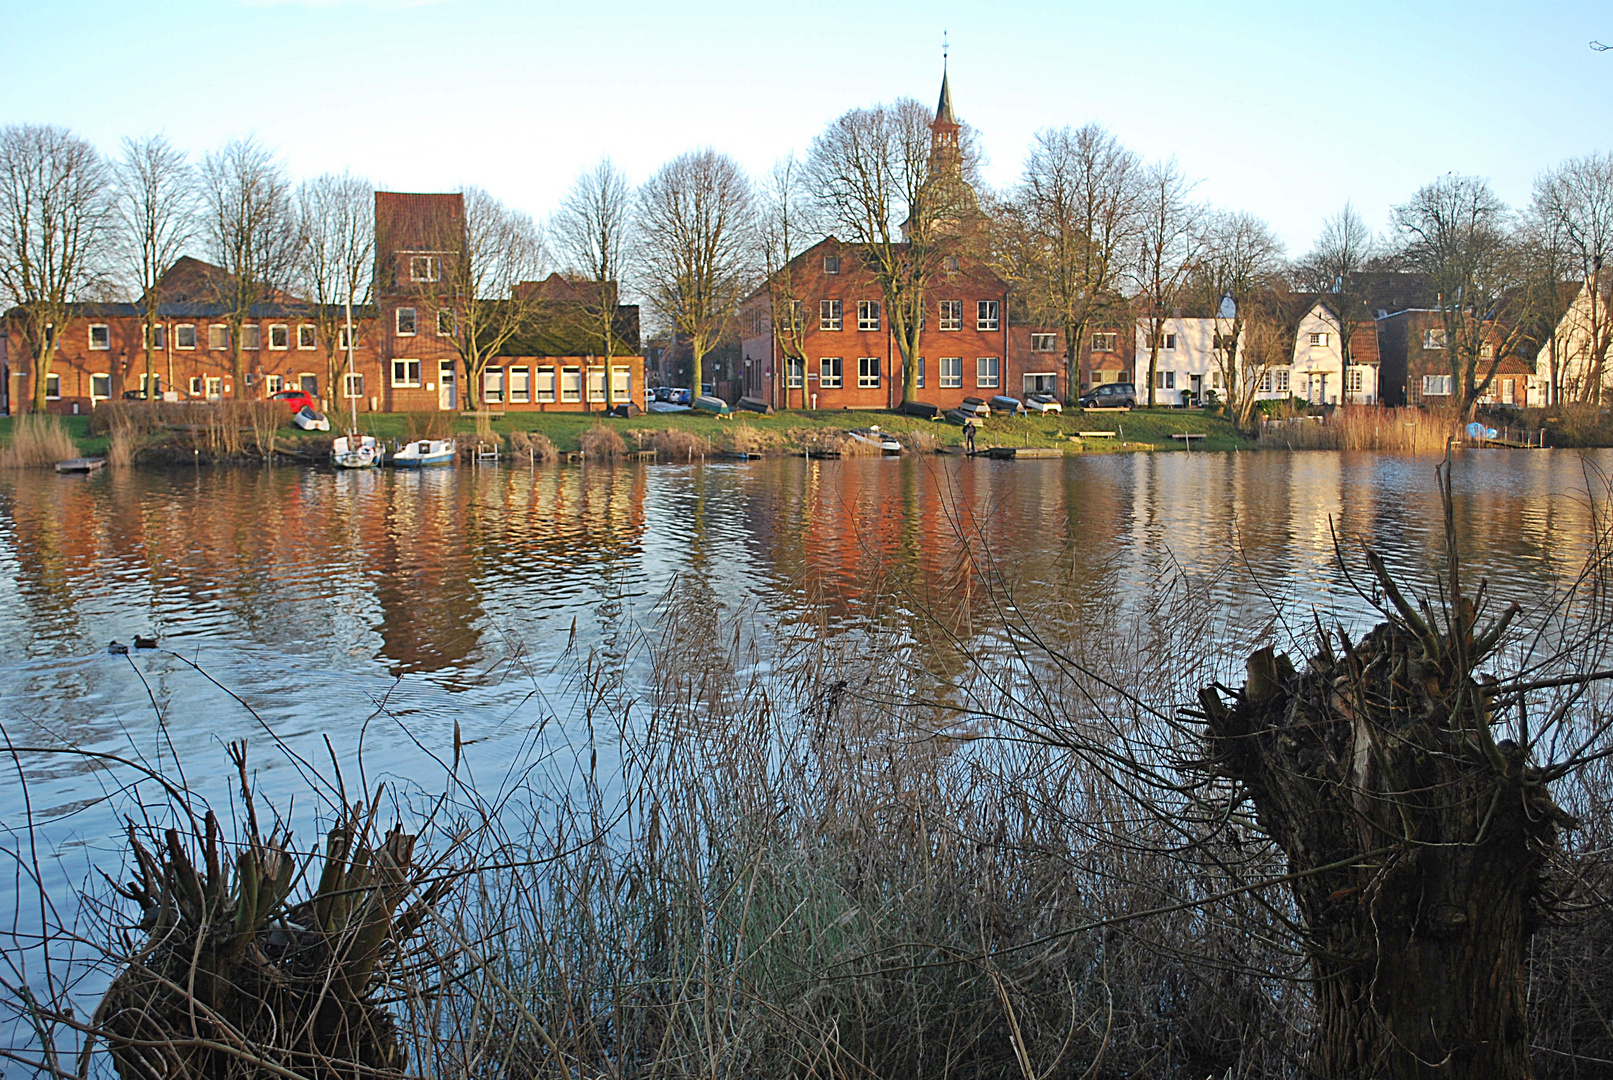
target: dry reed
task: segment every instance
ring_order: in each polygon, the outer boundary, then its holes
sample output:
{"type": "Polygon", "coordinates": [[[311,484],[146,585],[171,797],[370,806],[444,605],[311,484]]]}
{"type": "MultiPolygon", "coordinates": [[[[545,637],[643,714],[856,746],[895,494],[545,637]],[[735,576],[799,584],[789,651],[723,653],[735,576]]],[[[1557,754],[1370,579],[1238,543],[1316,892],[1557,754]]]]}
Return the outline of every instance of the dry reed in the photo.
{"type": "Polygon", "coordinates": [[[548,436],[542,433],[517,430],[508,435],[512,455],[518,457],[527,456],[530,461],[547,463],[556,461],[559,455],[558,450],[548,436]]]}
{"type": "Polygon", "coordinates": [[[34,413],[28,413],[14,419],[10,443],[0,450],[0,466],[16,468],[53,467],[57,462],[78,456],[77,448],[60,419],[54,415],[34,413]]]}
{"type": "Polygon", "coordinates": [[[585,458],[608,460],[623,457],[627,452],[627,447],[625,442],[617,431],[603,424],[597,424],[582,433],[579,437],[579,448],[585,458]]]}
{"type": "Polygon", "coordinates": [[[1268,418],[1261,425],[1259,440],[1262,447],[1301,450],[1375,450],[1420,453],[1444,452],[1448,438],[1459,437],[1462,425],[1457,417],[1447,411],[1366,406],[1339,408],[1327,416],[1293,415],[1268,418]]]}
{"type": "Polygon", "coordinates": [[[661,429],[653,432],[649,438],[650,448],[656,451],[658,457],[672,461],[691,461],[698,457],[704,457],[711,453],[712,447],[708,440],[691,432],[680,429],[661,429]]]}
{"type": "Polygon", "coordinates": [[[942,452],[942,440],[931,431],[916,428],[912,430],[900,433],[896,436],[906,450],[911,453],[930,454],[942,452]]]}

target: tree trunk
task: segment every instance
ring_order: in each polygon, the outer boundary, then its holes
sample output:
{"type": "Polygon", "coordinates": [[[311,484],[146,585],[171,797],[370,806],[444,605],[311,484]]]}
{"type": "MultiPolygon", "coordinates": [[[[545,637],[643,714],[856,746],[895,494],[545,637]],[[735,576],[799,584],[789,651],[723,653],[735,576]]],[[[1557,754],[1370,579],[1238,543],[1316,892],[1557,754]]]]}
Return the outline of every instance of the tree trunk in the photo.
{"type": "Polygon", "coordinates": [[[1229,708],[1213,687],[1200,691],[1215,770],[1245,787],[1263,827],[1288,856],[1294,897],[1305,927],[1304,945],[1317,995],[1312,1074],[1330,1080],[1453,1078],[1522,1080],[1531,1076],[1524,965],[1536,923],[1546,860],[1557,845],[1558,828],[1573,822],[1555,806],[1524,750],[1490,735],[1496,683],[1475,675],[1517,609],[1478,631],[1472,604],[1461,598],[1454,560],[1447,594],[1456,598],[1442,625],[1407,605],[1375,555],[1369,559],[1398,615],[1353,646],[1340,631],[1338,652],[1326,637],[1302,674],[1268,647],[1248,658],[1248,681],[1229,708]]]}

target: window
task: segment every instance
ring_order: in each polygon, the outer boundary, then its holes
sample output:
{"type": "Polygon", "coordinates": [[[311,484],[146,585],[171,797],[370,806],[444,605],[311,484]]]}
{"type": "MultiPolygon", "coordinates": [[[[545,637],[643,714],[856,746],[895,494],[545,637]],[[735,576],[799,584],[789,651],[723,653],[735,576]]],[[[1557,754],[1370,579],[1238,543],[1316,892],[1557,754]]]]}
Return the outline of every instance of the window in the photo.
{"type": "Polygon", "coordinates": [[[536,392],[535,401],[542,403],[553,403],[555,399],[555,369],[551,367],[537,369],[536,378],[536,392]]]}
{"type": "Polygon", "coordinates": [[[440,278],[440,260],[434,256],[410,256],[410,280],[416,282],[437,282],[440,278]]]}
{"type": "Polygon", "coordinates": [[[1423,344],[1423,349],[1445,349],[1447,345],[1447,335],[1444,328],[1431,328],[1424,331],[1423,344]]]}
{"type": "Polygon", "coordinates": [[[205,380],[205,393],[208,400],[216,401],[222,398],[222,379],[219,377],[207,377],[205,380]]]}
{"type": "Polygon", "coordinates": [[[274,350],[287,350],[290,346],[290,327],[284,324],[277,324],[269,326],[269,349],[274,350]]]}
{"type": "Polygon", "coordinates": [[[528,403],[531,399],[530,370],[525,367],[512,367],[509,372],[509,399],[511,403],[528,403]]]}
{"type": "Polygon", "coordinates": [[[356,326],[351,328],[345,325],[338,328],[338,350],[346,351],[350,346],[350,338],[352,338],[352,344],[355,348],[359,334],[356,326]]]}
{"type": "Polygon", "coordinates": [[[1448,375],[1423,375],[1422,380],[1422,396],[1450,396],[1452,377],[1448,375]]]}
{"type": "Polygon", "coordinates": [[[1174,333],[1167,333],[1162,336],[1161,348],[1164,350],[1175,350],[1177,335],[1174,333]]]}
{"type": "Polygon", "coordinates": [[[1363,373],[1361,368],[1353,366],[1345,371],[1345,388],[1347,393],[1356,394],[1363,393],[1363,373]]]}
{"type": "Polygon", "coordinates": [[[976,384],[977,388],[994,388],[999,385],[1000,361],[999,357],[982,357],[977,359],[977,367],[976,384]]]}
{"type": "Polygon", "coordinates": [[[879,301],[863,300],[858,302],[858,331],[878,331],[881,327],[881,313],[879,301]]]}
{"type": "Polygon", "coordinates": [[[946,256],[943,262],[944,270],[951,272],[955,272],[959,270],[959,261],[957,257],[953,256],[946,256]]]}
{"type": "Polygon", "coordinates": [[[56,373],[51,373],[46,376],[46,399],[60,399],[61,395],[61,390],[60,375],[56,373]]]}
{"type": "Polygon", "coordinates": [[[241,349],[246,350],[259,350],[261,346],[261,327],[255,324],[241,326],[241,349]]]}
{"type": "Polygon", "coordinates": [[[359,372],[344,373],[344,397],[350,399],[360,399],[364,397],[364,374],[359,372]]]}
{"type": "Polygon", "coordinates": [[[417,359],[393,359],[392,364],[392,386],[400,388],[418,388],[421,384],[421,362],[417,359]]]}
{"type": "Polygon", "coordinates": [[[1039,353],[1051,353],[1055,351],[1057,334],[1053,333],[1032,333],[1031,338],[1031,351],[1039,353]]]}
{"type": "Polygon", "coordinates": [[[1495,346],[1493,342],[1485,342],[1480,349],[1480,357],[1488,359],[1495,357],[1495,346]]]}
{"type": "Polygon", "coordinates": [[[454,337],[456,327],[455,313],[451,310],[442,309],[437,311],[436,320],[437,334],[441,337],[454,337]]]}
{"type": "Polygon", "coordinates": [[[1114,331],[1093,332],[1092,339],[1092,353],[1112,353],[1118,350],[1118,332],[1114,331]]]}
{"type": "Polygon", "coordinates": [[[1285,394],[1289,393],[1290,385],[1290,371],[1286,368],[1276,369],[1274,373],[1275,392],[1285,394]]]}
{"type": "Polygon", "coordinates": [[[843,325],[842,300],[820,300],[820,330],[841,330],[843,325]]]}
{"type": "Polygon", "coordinates": [[[881,359],[877,357],[859,357],[858,362],[858,387],[863,388],[876,388],[880,386],[881,359]]]}
{"type": "Polygon", "coordinates": [[[1329,344],[1329,334],[1325,332],[1318,332],[1308,334],[1309,346],[1313,348],[1326,348],[1329,344]]]}
{"type": "Polygon", "coordinates": [[[840,272],[840,257],[837,255],[826,255],[823,260],[823,270],[826,275],[838,275],[840,272]]]}
{"type": "Polygon", "coordinates": [[[939,304],[939,322],[938,329],[942,331],[960,331],[962,324],[962,300],[941,300],[939,304]]]}
{"type": "Polygon", "coordinates": [[[1175,374],[1174,370],[1159,370],[1155,372],[1155,390],[1166,390],[1175,388],[1175,374]]]}
{"type": "Polygon", "coordinates": [[[821,388],[839,388],[842,384],[842,358],[820,358],[820,375],[819,382],[821,388]]]}
{"type": "Polygon", "coordinates": [[[399,307],[395,313],[395,327],[397,336],[413,336],[416,332],[416,309],[412,307],[399,307]]]}
{"type": "Polygon", "coordinates": [[[916,386],[921,389],[925,387],[926,362],[924,357],[917,357],[916,386]]]}
{"type": "Polygon", "coordinates": [[[228,325],[214,324],[209,326],[208,331],[209,351],[227,350],[230,346],[229,329],[228,325]]]}
{"type": "Polygon", "coordinates": [[[110,374],[92,374],[90,379],[92,400],[97,399],[104,399],[110,397],[111,379],[110,374]]]}
{"type": "Polygon", "coordinates": [[[189,380],[188,392],[191,397],[201,397],[203,394],[203,379],[199,376],[192,376],[189,380]]]}
{"type": "Polygon", "coordinates": [[[575,403],[581,401],[582,377],[580,367],[564,367],[561,372],[561,402],[566,403],[575,403]]]}
{"type": "Polygon", "coordinates": [[[142,341],[150,339],[154,350],[162,351],[166,349],[166,326],[159,324],[143,328],[142,341]]]}
{"type": "Polygon", "coordinates": [[[630,368],[623,366],[612,367],[612,384],[611,391],[613,399],[619,401],[624,401],[631,396],[631,372],[630,368]]]}
{"type": "Polygon", "coordinates": [[[277,374],[271,374],[264,377],[266,393],[271,394],[279,392],[282,388],[282,377],[277,374]]]}
{"type": "Polygon", "coordinates": [[[588,371],[588,393],[590,402],[602,402],[606,401],[605,386],[605,369],[590,367],[588,371]]]}
{"type": "Polygon", "coordinates": [[[176,349],[185,350],[194,350],[196,346],[196,327],[192,324],[181,324],[175,327],[176,338],[175,345],[176,349]]]}
{"type": "Polygon", "coordinates": [[[319,395],[318,382],[318,376],[313,373],[303,372],[298,377],[300,388],[311,396],[317,397],[319,395]]]}
{"type": "Polygon", "coordinates": [[[316,348],[317,338],[316,326],[312,324],[299,324],[297,332],[297,349],[302,350],[311,350],[316,348]]]}
{"type": "Polygon", "coordinates": [[[504,372],[502,368],[489,368],[484,371],[484,380],[483,395],[485,403],[501,403],[504,399],[504,372]]]}
{"type": "Polygon", "coordinates": [[[977,302],[977,329],[983,331],[994,331],[999,329],[1000,317],[1000,302],[995,300],[983,300],[977,302]]]}
{"type": "Polygon", "coordinates": [[[939,387],[944,389],[949,388],[961,388],[962,378],[962,362],[961,357],[941,357],[939,361],[939,387]]]}
{"type": "Polygon", "coordinates": [[[786,357],[786,388],[797,389],[804,386],[804,364],[801,357],[786,357]]]}
{"type": "Polygon", "coordinates": [[[110,350],[110,327],[106,324],[91,324],[88,329],[89,335],[89,349],[94,350],[110,350]]]}

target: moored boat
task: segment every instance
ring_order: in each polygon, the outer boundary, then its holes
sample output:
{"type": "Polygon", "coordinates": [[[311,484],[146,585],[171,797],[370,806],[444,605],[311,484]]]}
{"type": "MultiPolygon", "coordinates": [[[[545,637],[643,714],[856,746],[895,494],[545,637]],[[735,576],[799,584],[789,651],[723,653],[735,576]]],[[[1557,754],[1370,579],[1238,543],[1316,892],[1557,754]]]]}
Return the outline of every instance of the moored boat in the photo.
{"type": "Polygon", "coordinates": [[[1019,399],[1006,395],[996,395],[991,398],[988,404],[991,411],[1013,414],[1023,412],[1025,407],[1019,399]]]}
{"type": "Polygon", "coordinates": [[[890,455],[898,455],[903,451],[900,442],[887,433],[881,431],[877,425],[872,425],[867,428],[849,430],[848,434],[856,441],[866,445],[878,447],[883,454],[890,455]]]}
{"type": "Polygon", "coordinates": [[[982,398],[970,396],[964,398],[958,409],[964,412],[971,413],[982,418],[990,417],[992,407],[982,398]]]}
{"type": "Polygon", "coordinates": [[[363,468],[374,467],[380,463],[381,451],[379,443],[373,436],[351,434],[336,438],[332,445],[332,461],[339,468],[363,468]]]}
{"type": "Polygon", "coordinates": [[[419,467],[452,464],[457,448],[454,440],[428,440],[422,439],[405,443],[391,455],[389,463],[395,467],[419,467]]]}
{"type": "Polygon", "coordinates": [[[695,410],[711,413],[720,416],[731,416],[731,408],[723,399],[708,395],[703,395],[694,399],[693,406],[695,410]]]}
{"type": "Polygon", "coordinates": [[[293,415],[292,422],[298,427],[304,430],[330,431],[330,424],[327,418],[306,405],[293,415]]]}
{"type": "Polygon", "coordinates": [[[938,420],[942,418],[943,412],[939,407],[931,403],[916,401],[906,401],[899,405],[897,411],[903,414],[922,418],[928,420],[938,420]]]}

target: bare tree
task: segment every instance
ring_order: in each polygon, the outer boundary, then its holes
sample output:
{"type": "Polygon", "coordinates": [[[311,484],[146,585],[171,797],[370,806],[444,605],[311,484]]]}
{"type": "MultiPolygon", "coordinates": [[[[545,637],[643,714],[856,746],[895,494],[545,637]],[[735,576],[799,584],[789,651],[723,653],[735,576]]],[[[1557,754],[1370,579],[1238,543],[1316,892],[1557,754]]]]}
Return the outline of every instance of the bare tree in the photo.
{"type": "Polygon", "coordinates": [[[1140,305],[1148,327],[1148,358],[1147,399],[1149,407],[1155,406],[1158,359],[1165,321],[1174,316],[1184,286],[1202,249],[1204,208],[1189,199],[1193,185],[1187,181],[1173,160],[1147,169],[1142,185],[1143,193],[1139,202],[1139,258],[1133,270],[1140,305]]]}
{"type": "MultiPolygon", "coordinates": [[[[1543,175],[1536,181],[1532,210],[1544,232],[1535,231],[1536,240],[1554,236],[1571,259],[1583,287],[1582,302],[1572,307],[1575,317],[1568,345],[1575,355],[1563,357],[1563,366],[1572,364],[1579,377],[1572,390],[1580,400],[1600,402],[1603,398],[1608,351],[1613,345],[1613,277],[1606,265],[1613,252],[1613,155],[1596,154],[1568,160],[1543,175]]],[[[1553,401],[1560,387],[1562,374],[1559,366],[1553,374],[1553,401]]]]}
{"type": "Polygon", "coordinates": [[[1502,359],[1519,345],[1526,327],[1516,287],[1522,283],[1521,260],[1510,231],[1511,213],[1481,178],[1449,174],[1419,190],[1407,204],[1394,208],[1393,219],[1402,240],[1401,258],[1412,268],[1429,276],[1436,290],[1455,402],[1461,414],[1471,418],[1491,383],[1502,359]]]}
{"type": "Polygon", "coordinates": [[[457,308],[452,341],[466,375],[466,397],[473,410],[481,412],[484,372],[489,363],[516,336],[532,327],[545,302],[536,284],[546,264],[542,235],[530,215],[511,209],[483,189],[469,188],[464,190],[465,232],[462,238],[445,237],[436,245],[457,255],[444,259],[444,272],[457,308]]]}
{"type": "Polygon", "coordinates": [[[701,393],[703,360],[734,321],[743,289],[751,273],[753,197],[748,179],[732,158],[709,150],[686,153],[663,166],[644,186],[639,195],[645,281],[652,302],[676,334],[684,335],[691,344],[693,396],[701,393]]]}
{"type": "Polygon", "coordinates": [[[311,303],[311,316],[326,365],[327,395],[333,407],[341,402],[342,373],[349,349],[357,347],[360,323],[351,319],[352,309],[368,302],[373,281],[374,241],[373,218],[373,188],[369,181],[346,174],[324,174],[299,185],[295,194],[299,241],[296,278],[300,294],[311,303]]]}
{"type": "Polygon", "coordinates": [[[1227,398],[1228,416],[1242,429],[1248,430],[1252,418],[1253,393],[1246,388],[1240,352],[1256,294],[1272,292],[1283,263],[1283,247],[1264,220],[1244,212],[1223,212],[1212,215],[1206,227],[1204,249],[1194,279],[1204,304],[1216,312],[1214,351],[1227,398]]]}
{"type": "Polygon", "coordinates": [[[892,105],[848,111],[814,140],[807,163],[807,180],[823,211],[824,227],[856,246],[864,266],[881,288],[885,314],[903,362],[903,402],[916,396],[917,365],[927,293],[947,254],[968,241],[972,217],[979,215],[967,182],[973,171],[973,153],[966,129],[960,129],[958,144],[937,156],[931,111],[913,99],[900,99],[892,105]]]}
{"type": "Polygon", "coordinates": [[[784,408],[789,408],[789,370],[796,369],[802,371],[801,407],[806,407],[805,370],[806,323],[804,282],[796,276],[795,257],[818,241],[821,231],[816,226],[815,205],[809,200],[802,169],[792,156],[777,163],[766,181],[762,196],[759,235],[764,272],[764,287],[768,292],[771,333],[782,362],[775,376],[784,408]]]}
{"type": "Polygon", "coordinates": [[[1096,320],[1114,317],[1125,260],[1137,243],[1144,171],[1136,155],[1125,148],[1102,126],[1090,124],[1075,130],[1069,127],[1038,132],[1013,201],[1026,239],[1023,264],[1014,276],[1021,281],[1034,314],[1055,321],[1064,330],[1067,395],[1073,399],[1080,391],[1080,353],[1096,320]]]}
{"type": "Polygon", "coordinates": [[[1354,333],[1370,316],[1360,275],[1378,251],[1378,241],[1350,204],[1346,203],[1338,214],[1327,221],[1313,249],[1295,268],[1303,288],[1328,295],[1328,304],[1338,321],[1342,364],[1345,371],[1352,363],[1351,347],[1354,333]]]}
{"type": "Polygon", "coordinates": [[[242,351],[242,328],[256,307],[276,297],[293,273],[298,250],[297,226],[284,169],[269,150],[251,138],[233,141],[205,158],[202,169],[202,193],[205,235],[214,258],[225,273],[212,282],[229,335],[229,348],[234,397],[247,398],[242,351]]]}
{"type": "MultiPolygon", "coordinates": [[[[159,134],[140,139],[124,138],[122,156],[113,166],[116,184],[115,207],[119,238],[116,248],[140,310],[143,332],[143,391],[148,398],[155,396],[156,379],[154,366],[157,331],[160,321],[162,275],[178,259],[195,235],[195,176],[186,156],[159,134]]],[[[111,391],[113,398],[121,396],[127,374],[124,363],[114,364],[111,391]]]]}
{"type": "MultiPolygon", "coordinates": [[[[598,344],[607,367],[621,344],[617,328],[619,297],[627,263],[633,216],[632,195],[625,178],[607,157],[577,178],[553,220],[551,229],[561,256],[587,282],[588,288],[581,314],[592,340],[598,344]]],[[[607,376],[605,390],[607,410],[614,405],[612,381],[607,376]]]]}
{"type": "Polygon", "coordinates": [[[62,128],[45,125],[13,125],[0,130],[0,285],[19,310],[22,335],[30,351],[32,408],[42,412],[46,404],[47,382],[58,345],[58,332],[66,327],[73,302],[96,281],[95,250],[108,218],[109,170],[92,146],[62,128]]]}

